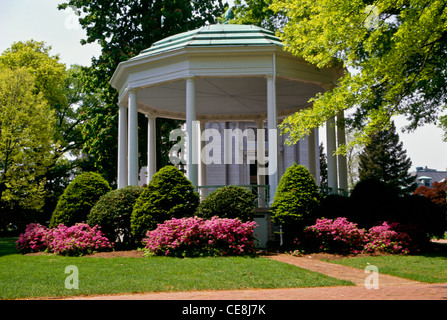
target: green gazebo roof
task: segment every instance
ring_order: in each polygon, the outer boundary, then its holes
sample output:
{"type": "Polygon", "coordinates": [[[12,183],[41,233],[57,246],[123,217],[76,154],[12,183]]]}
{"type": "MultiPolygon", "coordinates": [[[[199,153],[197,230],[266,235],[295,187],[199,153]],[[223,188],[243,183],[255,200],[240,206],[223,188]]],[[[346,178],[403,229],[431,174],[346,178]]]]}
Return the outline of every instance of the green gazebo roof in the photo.
{"type": "Polygon", "coordinates": [[[278,37],[272,31],[252,25],[222,24],[216,24],[199,28],[195,30],[182,33],[166,38],[155,43],[149,48],[142,51],[138,57],[149,55],[154,55],[183,48],[188,47],[206,47],[229,46],[284,46],[278,37]]]}

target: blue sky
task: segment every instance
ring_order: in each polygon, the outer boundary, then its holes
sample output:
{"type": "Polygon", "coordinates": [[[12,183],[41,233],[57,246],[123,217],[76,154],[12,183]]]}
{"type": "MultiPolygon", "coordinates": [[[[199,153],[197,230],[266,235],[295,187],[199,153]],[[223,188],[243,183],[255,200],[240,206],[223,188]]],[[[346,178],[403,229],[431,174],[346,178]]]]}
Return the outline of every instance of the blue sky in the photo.
{"type": "MultiPolygon", "coordinates": [[[[100,48],[97,44],[81,45],[79,40],[85,37],[85,33],[77,24],[71,9],[59,11],[56,6],[64,0],[0,0],[0,53],[11,46],[13,42],[33,39],[39,41],[43,41],[52,48],[52,54],[59,54],[60,60],[68,66],[72,64],[90,65],[91,57],[100,55],[100,48]]],[[[404,134],[399,131],[400,137],[408,156],[412,159],[413,167],[424,166],[440,170],[447,170],[447,143],[442,141],[442,131],[435,125],[427,125],[410,134],[404,134]]],[[[400,118],[395,122],[398,128],[404,124],[404,119],[400,118]]],[[[320,130],[320,140],[325,141],[325,130],[320,130]]]]}

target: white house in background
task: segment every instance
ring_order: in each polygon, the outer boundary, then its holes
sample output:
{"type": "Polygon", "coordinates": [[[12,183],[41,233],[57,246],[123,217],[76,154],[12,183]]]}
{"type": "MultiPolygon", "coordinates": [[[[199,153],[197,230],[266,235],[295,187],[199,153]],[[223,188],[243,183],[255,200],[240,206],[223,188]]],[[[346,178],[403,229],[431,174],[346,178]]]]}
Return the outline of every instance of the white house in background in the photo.
{"type": "Polygon", "coordinates": [[[431,185],[435,182],[442,182],[446,181],[447,177],[447,171],[439,171],[435,169],[431,169],[426,166],[425,168],[423,167],[418,167],[416,168],[416,172],[412,172],[411,174],[416,177],[416,181],[418,185],[418,186],[422,186],[431,187],[431,185]]]}

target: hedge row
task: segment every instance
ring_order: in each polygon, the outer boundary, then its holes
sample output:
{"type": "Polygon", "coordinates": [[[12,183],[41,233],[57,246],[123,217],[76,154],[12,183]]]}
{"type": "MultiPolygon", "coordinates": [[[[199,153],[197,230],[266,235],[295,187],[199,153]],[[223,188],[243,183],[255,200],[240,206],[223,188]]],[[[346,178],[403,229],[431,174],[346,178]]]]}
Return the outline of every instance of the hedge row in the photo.
{"type": "Polygon", "coordinates": [[[131,186],[113,191],[107,182],[98,173],[86,172],[76,177],[61,196],[50,222],[50,228],[56,228],[60,225],[71,226],[77,223],[86,223],[91,226],[100,226],[103,234],[109,239],[115,243],[117,248],[126,248],[138,246],[149,230],[155,230],[157,226],[167,220],[198,216],[202,218],[210,219],[215,216],[232,219],[239,219],[244,222],[254,220],[254,204],[255,196],[245,188],[234,186],[229,186],[218,189],[212,193],[201,202],[199,195],[185,175],[173,166],[166,166],[156,173],[147,187],[131,186]]]}
{"type": "MultiPolygon", "coordinates": [[[[88,172],[75,178],[60,198],[50,222],[50,228],[56,228],[61,225],[69,227],[81,222],[85,222],[92,227],[99,226],[106,237],[120,246],[134,246],[140,244],[149,231],[155,230],[167,220],[197,217],[201,219],[211,219],[216,216],[227,219],[238,219],[242,222],[252,221],[254,217],[254,204],[255,196],[249,191],[241,187],[233,186],[222,187],[213,192],[200,203],[200,198],[189,180],[176,167],[168,166],[156,173],[147,187],[129,187],[112,191],[107,182],[99,174],[88,172]]],[[[350,198],[335,196],[321,197],[314,180],[307,168],[294,164],[283,175],[277,189],[271,211],[273,222],[282,225],[285,246],[290,245],[296,237],[304,239],[309,233],[310,227],[319,217],[332,218],[344,217],[363,228],[376,227],[385,221],[405,226],[413,242],[425,242],[429,236],[440,234],[444,229],[445,213],[437,211],[427,203],[428,199],[419,195],[407,199],[395,198],[391,209],[383,206],[392,194],[386,187],[376,182],[362,182],[357,185],[350,198]],[[421,218],[422,212],[424,216],[423,223],[415,223],[421,218]],[[399,210],[398,204],[406,210],[399,210]]],[[[342,231],[331,230],[337,234],[342,231]]]]}

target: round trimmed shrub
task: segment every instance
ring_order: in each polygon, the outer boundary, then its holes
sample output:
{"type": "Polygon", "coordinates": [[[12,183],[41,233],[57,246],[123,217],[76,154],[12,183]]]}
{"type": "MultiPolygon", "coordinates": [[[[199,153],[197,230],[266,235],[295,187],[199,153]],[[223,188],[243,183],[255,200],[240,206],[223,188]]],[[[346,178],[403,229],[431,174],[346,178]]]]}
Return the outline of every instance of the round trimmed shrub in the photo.
{"type": "Polygon", "coordinates": [[[281,224],[283,228],[284,236],[284,243],[287,245],[292,243],[295,238],[303,232],[304,227],[315,221],[316,216],[319,205],[319,197],[318,188],[313,177],[307,168],[301,165],[295,163],[286,170],[279,183],[277,189],[271,209],[273,222],[281,224]]]}
{"type": "Polygon", "coordinates": [[[127,186],[127,187],[111,191],[101,197],[91,210],[87,218],[87,223],[91,226],[99,225],[102,231],[109,240],[125,245],[129,245],[132,243],[131,230],[131,215],[135,204],[142,192],[144,188],[139,186],[127,186]]]}
{"type": "Polygon", "coordinates": [[[398,192],[393,186],[374,178],[360,180],[355,186],[349,199],[350,205],[351,206],[349,214],[346,215],[349,220],[357,223],[360,227],[368,229],[395,216],[395,211],[390,204],[394,204],[398,198],[398,192]]]}
{"type": "Polygon", "coordinates": [[[78,175],[68,186],[59,199],[55,210],[52,215],[50,222],[50,228],[56,227],[60,224],[71,226],[80,222],[85,222],[92,207],[94,206],[101,196],[102,196],[112,190],[109,184],[100,174],[92,172],[85,172],[85,173],[78,175]]]}
{"type": "Polygon", "coordinates": [[[198,208],[197,215],[206,219],[209,219],[215,216],[222,218],[234,219],[238,218],[242,221],[252,221],[254,218],[254,204],[256,197],[254,194],[245,188],[240,186],[234,186],[230,185],[219,188],[208,195],[200,204],[198,208]]]}
{"type": "Polygon", "coordinates": [[[137,242],[141,241],[145,235],[147,231],[156,229],[158,224],[170,219],[188,217],[194,216],[200,201],[199,195],[194,189],[193,185],[184,175],[180,170],[173,166],[165,166],[154,175],[150,183],[144,189],[140,196],[137,200],[131,216],[131,232],[137,242]]]}
{"type": "Polygon", "coordinates": [[[322,217],[331,219],[341,217],[348,216],[350,209],[350,203],[348,197],[336,194],[329,194],[331,195],[322,196],[320,200],[320,204],[317,215],[320,219],[322,217]]]}

